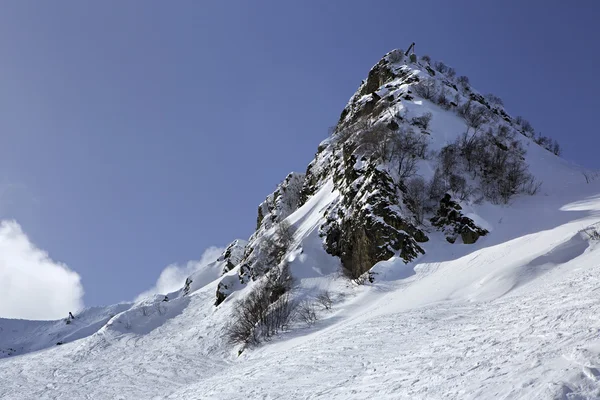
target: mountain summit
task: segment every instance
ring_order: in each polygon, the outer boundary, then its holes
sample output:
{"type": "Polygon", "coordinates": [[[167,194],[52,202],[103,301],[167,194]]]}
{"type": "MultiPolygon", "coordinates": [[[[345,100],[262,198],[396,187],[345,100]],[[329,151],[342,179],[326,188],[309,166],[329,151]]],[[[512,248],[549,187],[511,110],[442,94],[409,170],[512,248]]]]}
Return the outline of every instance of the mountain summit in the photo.
{"type": "Polygon", "coordinates": [[[600,187],[597,174],[561,159],[559,143],[537,133],[525,118],[510,115],[497,95],[482,95],[445,63],[394,49],[377,62],[344,108],[330,136],[319,145],[314,159],[303,173],[290,173],[258,207],[256,232],[247,240],[234,240],[217,260],[186,279],[180,290],[151,297],[136,303],[89,309],[67,321],[0,321],[0,398],[108,398],[231,399],[263,398],[382,399],[592,399],[600,397],[600,303],[596,300],[600,267],[596,261],[600,234],[600,187]]]}

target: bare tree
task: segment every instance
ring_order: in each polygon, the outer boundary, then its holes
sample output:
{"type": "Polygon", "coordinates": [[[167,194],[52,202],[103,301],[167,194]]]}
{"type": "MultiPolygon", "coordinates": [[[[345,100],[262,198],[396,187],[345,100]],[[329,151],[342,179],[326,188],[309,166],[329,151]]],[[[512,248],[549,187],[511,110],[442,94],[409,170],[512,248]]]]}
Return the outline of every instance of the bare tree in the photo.
{"type": "Polygon", "coordinates": [[[237,301],[233,310],[232,319],[229,325],[227,335],[230,342],[234,344],[252,345],[256,345],[282,330],[286,329],[293,315],[295,307],[288,294],[284,293],[274,298],[271,285],[267,282],[259,282],[245,298],[237,301]]]}
{"type": "Polygon", "coordinates": [[[431,62],[431,59],[429,55],[423,55],[421,58],[421,60],[426,62],[429,63],[431,62]]]}
{"type": "Polygon", "coordinates": [[[416,176],[409,180],[406,185],[406,199],[410,210],[414,213],[416,221],[420,224],[423,222],[426,204],[428,200],[429,191],[425,180],[420,176],[416,176]]]}
{"type": "Polygon", "coordinates": [[[326,310],[330,310],[331,309],[333,304],[333,300],[329,291],[323,291],[316,297],[316,301],[326,310]]]}
{"type": "Polygon", "coordinates": [[[437,202],[441,199],[447,190],[444,175],[439,166],[435,170],[433,177],[428,185],[428,195],[429,199],[437,202]]]}
{"type": "Polygon", "coordinates": [[[460,76],[457,78],[457,82],[464,87],[468,87],[470,83],[469,78],[466,76],[460,76]]]}
{"type": "Polygon", "coordinates": [[[291,300],[287,293],[283,295],[270,307],[263,320],[260,327],[262,336],[267,340],[274,335],[287,329],[296,309],[296,305],[291,300]]]}
{"type": "Polygon", "coordinates": [[[296,311],[296,314],[300,320],[304,322],[308,326],[312,326],[317,320],[317,316],[316,309],[314,303],[308,300],[303,300],[299,305],[296,311]]]}
{"type": "Polygon", "coordinates": [[[361,149],[374,158],[384,161],[389,161],[390,154],[393,141],[395,134],[386,124],[380,123],[368,127],[363,131],[359,138],[359,145],[361,149]]]}
{"type": "Polygon", "coordinates": [[[437,97],[436,101],[438,105],[447,110],[450,109],[450,102],[447,97],[448,95],[448,91],[443,86],[440,92],[437,97]]]}
{"type": "Polygon", "coordinates": [[[432,118],[432,114],[431,112],[427,112],[422,115],[417,117],[412,118],[411,123],[416,126],[419,127],[424,130],[428,130],[429,124],[432,118]]]}
{"type": "Polygon", "coordinates": [[[448,67],[443,62],[439,61],[435,63],[434,68],[441,73],[445,73],[448,71],[448,67]]]}
{"type": "Polygon", "coordinates": [[[529,137],[533,137],[535,133],[535,131],[533,127],[530,122],[521,116],[517,116],[515,119],[515,123],[519,126],[525,135],[529,137]]]}
{"type": "Polygon", "coordinates": [[[502,99],[498,96],[494,94],[490,93],[484,96],[487,101],[493,105],[503,106],[504,104],[502,99]]]}
{"type": "Polygon", "coordinates": [[[465,121],[468,127],[468,128],[472,128],[476,131],[485,123],[487,122],[489,113],[485,107],[477,105],[471,99],[457,109],[458,113],[465,121]]]}
{"type": "Polygon", "coordinates": [[[562,154],[562,150],[560,145],[559,145],[558,141],[554,140],[554,141],[552,145],[552,151],[555,155],[559,156],[562,154]]]}
{"type": "Polygon", "coordinates": [[[435,80],[426,79],[419,82],[412,86],[413,91],[419,96],[427,100],[434,100],[438,94],[437,84],[435,80]]]}
{"type": "Polygon", "coordinates": [[[396,162],[399,180],[403,181],[412,176],[416,173],[418,158],[424,156],[427,148],[427,144],[422,134],[415,134],[412,129],[400,129],[394,137],[390,159],[395,162],[396,162]]]}

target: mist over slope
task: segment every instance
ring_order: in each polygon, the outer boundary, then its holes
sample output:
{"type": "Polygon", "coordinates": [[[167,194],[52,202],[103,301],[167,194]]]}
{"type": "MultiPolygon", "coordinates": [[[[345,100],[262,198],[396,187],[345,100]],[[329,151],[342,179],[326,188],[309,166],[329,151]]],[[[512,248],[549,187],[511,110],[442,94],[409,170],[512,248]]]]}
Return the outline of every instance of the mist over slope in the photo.
{"type": "Polygon", "coordinates": [[[595,173],[559,158],[560,148],[552,139],[539,136],[524,118],[510,116],[497,96],[483,96],[445,64],[395,50],[384,56],[373,68],[343,110],[332,135],[318,146],[317,154],[304,173],[291,173],[258,208],[256,232],[247,240],[234,240],[218,259],[188,277],[176,292],[151,296],[136,303],[88,310],[73,321],[0,321],[0,398],[111,398],[230,399],[254,398],[393,399],[484,399],[489,398],[566,399],[600,398],[600,320],[596,294],[600,284],[596,253],[600,239],[600,185],[595,173]]]}

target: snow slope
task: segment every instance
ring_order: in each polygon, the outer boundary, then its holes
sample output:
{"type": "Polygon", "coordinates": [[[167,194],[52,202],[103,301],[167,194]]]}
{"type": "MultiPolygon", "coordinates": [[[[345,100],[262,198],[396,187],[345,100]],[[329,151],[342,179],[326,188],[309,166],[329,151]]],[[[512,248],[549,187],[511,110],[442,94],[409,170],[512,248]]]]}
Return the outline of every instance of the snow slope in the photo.
{"type": "Polygon", "coordinates": [[[76,317],[67,324],[66,320],[50,321],[34,321],[0,318],[0,358],[36,351],[52,346],[71,342],[91,335],[100,329],[113,317],[132,306],[128,303],[124,303],[106,307],[94,307],[85,309],[76,315],[76,317]]]}
{"type": "MultiPolygon", "coordinates": [[[[73,323],[0,320],[0,349],[8,349],[0,361],[0,399],[412,399],[600,399],[600,263],[600,241],[583,232],[600,226],[600,181],[585,182],[582,168],[568,163],[523,137],[529,169],[544,184],[535,196],[517,195],[507,205],[464,203],[462,212],[490,233],[471,245],[448,243],[442,233],[429,228],[424,246],[425,254],[408,264],[396,256],[372,267],[376,281],[360,286],[340,276],[340,260],[324,252],[321,228],[325,213],[340,202],[340,193],[329,176],[300,207],[293,206],[301,193],[300,175],[290,175],[277,196],[270,196],[259,211],[267,221],[248,243],[254,243],[272,232],[272,225],[282,218],[293,227],[293,244],[285,256],[295,280],[292,294],[296,300],[310,299],[327,289],[334,303],[330,310],[318,309],[318,321],[310,327],[298,320],[289,329],[261,346],[240,351],[224,338],[234,303],[252,290],[253,283],[241,284],[238,272],[249,247],[245,241],[234,241],[228,253],[191,277],[190,288],[168,294],[169,301],[158,295],[136,303],[88,310],[73,323]],[[231,282],[227,298],[216,308],[215,295],[222,281],[231,282]]],[[[401,104],[412,115],[432,112],[431,149],[439,149],[465,131],[464,122],[454,114],[417,98],[401,104]]],[[[425,175],[433,169],[425,160],[419,172],[425,175]]],[[[314,164],[313,170],[325,169],[323,165],[314,164]]]]}
{"type": "MultiPolygon", "coordinates": [[[[581,229],[600,222],[600,188],[598,184],[583,185],[579,193],[518,198],[510,207],[484,205],[476,210],[495,230],[474,247],[448,244],[426,254],[418,262],[404,267],[413,271],[407,276],[392,276],[364,288],[335,279],[336,302],[332,311],[321,311],[321,320],[312,328],[299,327],[263,347],[244,352],[239,358],[221,338],[223,320],[232,301],[226,301],[221,309],[211,305],[216,281],[185,298],[178,298],[163,304],[173,314],[143,316],[141,303],[114,318],[108,325],[87,338],[43,351],[0,360],[0,398],[15,399],[47,398],[142,399],[160,398],[181,399],[303,398],[460,399],[510,398],[535,399],[600,399],[600,321],[598,245],[580,233],[581,229]],[[128,316],[134,328],[113,327],[128,316]],[[152,321],[152,329],[138,329],[141,320],[152,321]]],[[[313,209],[322,207],[336,195],[325,191],[289,217],[310,242],[313,209]]],[[[568,168],[558,161],[555,168],[568,168]]]]}

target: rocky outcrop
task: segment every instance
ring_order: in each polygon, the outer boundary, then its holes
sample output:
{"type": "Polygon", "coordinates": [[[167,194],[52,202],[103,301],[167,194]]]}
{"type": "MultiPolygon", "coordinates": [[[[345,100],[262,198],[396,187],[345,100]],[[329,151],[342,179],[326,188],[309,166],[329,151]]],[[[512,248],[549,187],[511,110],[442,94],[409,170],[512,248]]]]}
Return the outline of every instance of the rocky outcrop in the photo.
{"type": "Polygon", "coordinates": [[[367,79],[363,84],[359,90],[360,95],[365,95],[373,93],[386,83],[394,79],[396,77],[390,68],[389,69],[388,61],[384,58],[370,70],[367,79]]]}
{"type": "Polygon", "coordinates": [[[446,240],[453,244],[460,235],[464,244],[473,244],[482,236],[486,235],[488,231],[477,226],[473,220],[463,215],[461,211],[462,207],[456,202],[452,200],[451,195],[447,193],[440,202],[440,205],[435,216],[431,218],[431,224],[446,234],[446,240]]]}
{"type": "MultiPolygon", "coordinates": [[[[440,195],[439,191],[434,195],[424,186],[421,212],[414,205],[411,180],[423,174],[421,168],[432,171],[439,168],[435,150],[428,151],[427,144],[441,144],[434,127],[425,139],[412,137],[411,119],[425,115],[415,109],[427,110],[430,103],[445,104],[447,112],[469,101],[480,103],[490,115],[490,123],[511,121],[503,109],[489,104],[484,97],[470,89],[459,88],[451,75],[415,61],[406,64],[402,52],[394,51],[389,53],[375,65],[344,108],[331,136],[320,144],[314,159],[308,166],[305,174],[291,173],[258,208],[256,230],[249,242],[225,268],[225,272],[236,271],[226,275],[219,284],[216,303],[220,303],[232,292],[255,280],[261,279],[275,268],[285,264],[285,254],[294,249],[287,245],[281,259],[275,262],[269,254],[282,221],[305,204],[326,185],[333,185],[336,192],[326,209],[318,208],[306,211],[321,213],[316,218],[321,220],[319,230],[326,252],[339,258],[347,275],[353,278],[361,277],[377,263],[395,256],[409,263],[424,253],[423,244],[429,240],[425,232],[433,226],[444,233],[448,241],[454,243],[459,237],[465,245],[475,243],[488,232],[462,213],[461,207],[449,194],[445,195],[436,209],[435,204],[440,195]],[[433,93],[425,96],[422,87],[430,87],[433,93]],[[386,127],[389,131],[382,135],[380,127],[386,127]],[[436,213],[428,222],[433,209],[436,213]],[[409,172],[407,165],[415,170],[409,172]],[[388,136],[390,132],[399,136],[388,136]]],[[[508,144],[496,139],[495,146],[509,152],[508,144]]]]}
{"type": "Polygon", "coordinates": [[[397,254],[407,262],[411,261],[424,252],[418,243],[428,241],[427,236],[419,229],[414,226],[404,214],[399,201],[402,197],[400,190],[386,171],[378,169],[376,164],[364,159],[357,163],[356,156],[350,153],[351,148],[346,146],[344,156],[340,156],[338,168],[335,168],[334,183],[336,187],[343,195],[340,202],[328,212],[326,223],[321,228],[321,232],[325,239],[325,248],[328,253],[340,257],[343,268],[350,277],[357,278],[379,261],[386,260],[397,254]],[[364,163],[364,167],[356,166],[364,163]]]}
{"type": "Polygon", "coordinates": [[[303,187],[305,178],[305,174],[299,173],[290,173],[283,182],[279,184],[276,190],[266,198],[264,202],[259,205],[257,221],[257,231],[263,227],[267,229],[276,223],[281,221],[291,214],[299,207],[300,199],[300,193],[303,187]]]}
{"type": "Polygon", "coordinates": [[[216,260],[221,262],[225,261],[225,265],[223,269],[223,274],[227,273],[238,265],[242,260],[244,256],[247,241],[238,239],[231,243],[227,247],[221,256],[216,260]]]}

